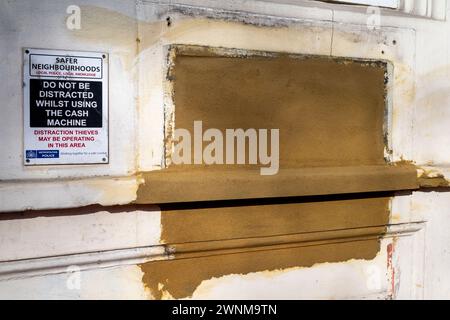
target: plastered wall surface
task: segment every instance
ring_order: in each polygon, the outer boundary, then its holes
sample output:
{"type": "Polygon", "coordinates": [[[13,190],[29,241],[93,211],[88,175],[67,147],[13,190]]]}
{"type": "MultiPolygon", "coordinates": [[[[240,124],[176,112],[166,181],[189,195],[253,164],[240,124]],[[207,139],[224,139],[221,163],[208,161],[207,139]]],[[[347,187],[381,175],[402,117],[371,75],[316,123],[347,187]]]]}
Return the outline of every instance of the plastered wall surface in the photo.
{"type": "Polygon", "coordinates": [[[297,57],[281,57],[276,58],[252,57],[241,59],[218,57],[184,56],[180,54],[174,63],[175,127],[189,129],[193,134],[193,123],[198,119],[202,119],[203,130],[210,128],[216,128],[223,131],[227,128],[280,128],[280,167],[302,166],[301,167],[384,163],[383,122],[384,118],[384,76],[387,71],[386,65],[367,62],[335,61],[325,58],[297,57]]]}
{"type": "MultiPolygon", "coordinates": [[[[202,257],[177,260],[172,243],[183,242],[183,232],[177,232],[176,214],[164,215],[158,206],[132,204],[144,179],[140,172],[161,169],[164,165],[164,144],[165,104],[168,100],[165,77],[167,46],[173,44],[195,45],[305,54],[385,60],[392,64],[392,80],[387,84],[391,111],[389,119],[389,155],[393,161],[409,161],[422,168],[421,175],[440,178],[435,187],[446,185],[449,163],[448,76],[449,22],[382,12],[380,30],[368,30],[366,11],[354,7],[317,3],[311,1],[292,4],[264,1],[185,1],[178,4],[155,1],[76,1],[82,12],[80,31],[66,29],[67,8],[73,1],[34,1],[20,0],[0,2],[0,73],[5,80],[0,89],[1,112],[0,123],[0,228],[0,298],[143,298],[256,298],[319,298],[323,299],[356,298],[378,299],[449,298],[450,280],[447,272],[450,262],[447,238],[450,195],[445,188],[388,194],[385,205],[389,208],[381,238],[378,230],[373,238],[365,240],[377,250],[350,249],[351,253],[330,257],[319,250],[314,251],[320,258],[300,263],[291,263],[303,249],[271,247],[286,262],[279,265],[259,260],[257,251],[240,253],[248,258],[230,263],[221,269],[212,261],[201,277],[173,286],[167,284],[172,275],[161,274],[156,266],[165,262],[178,266],[173,270],[190,270],[202,257]],[[22,47],[28,47],[108,52],[110,59],[110,161],[109,165],[24,167],[22,159],[22,47]]],[[[315,249],[331,246],[328,239],[277,239],[281,244],[314,241],[315,249]]],[[[267,213],[268,221],[259,228],[267,228],[277,218],[267,213]]],[[[257,244],[265,250],[279,242],[257,244]]],[[[248,226],[256,226],[247,215],[248,226]]],[[[195,209],[189,218],[195,220],[195,209]]],[[[288,221],[291,210],[285,213],[288,221]]]]}

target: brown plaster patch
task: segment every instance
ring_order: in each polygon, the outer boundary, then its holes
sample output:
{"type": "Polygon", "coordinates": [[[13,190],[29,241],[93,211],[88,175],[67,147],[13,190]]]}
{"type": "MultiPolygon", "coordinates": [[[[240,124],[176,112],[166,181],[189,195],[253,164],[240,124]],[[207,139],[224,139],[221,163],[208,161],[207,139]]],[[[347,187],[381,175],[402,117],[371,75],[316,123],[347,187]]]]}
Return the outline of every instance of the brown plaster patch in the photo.
{"type": "Polygon", "coordinates": [[[150,289],[152,296],[157,299],[161,299],[166,292],[174,298],[184,298],[192,296],[196,288],[205,280],[231,274],[245,274],[267,270],[271,271],[295,267],[310,267],[317,263],[346,261],[354,258],[370,260],[374,259],[380,248],[378,239],[358,241],[321,245],[262,251],[252,251],[243,253],[209,256],[187,259],[178,259],[167,261],[157,261],[140,265],[143,272],[143,281],[146,287],[150,289]]]}
{"type": "Polygon", "coordinates": [[[179,206],[163,206],[161,216],[162,240],[174,260],[150,262],[140,265],[144,274],[143,282],[155,298],[160,299],[166,293],[175,298],[190,297],[203,280],[230,274],[244,274],[267,270],[269,271],[294,267],[309,267],[317,263],[346,261],[350,259],[373,259],[380,250],[379,239],[385,232],[389,217],[389,195],[381,195],[365,198],[345,196],[313,199],[308,198],[304,201],[300,198],[294,200],[284,199],[285,203],[279,201],[260,203],[256,199],[254,204],[245,203],[241,205],[230,206],[226,203],[216,207],[196,205],[179,206]]]}
{"type": "Polygon", "coordinates": [[[309,267],[317,263],[346,261],[350,259],[373,259],[380,250],[379,238],[384,235],[389,219],[390,194],[375,194],[330,196],[329,194],[411,189],[417,187],[416,170],[409,164],[388,165],[384,156],[386,145],[386,62],[229,49],[216,48],[176,46],[169,50],[167,80],[173,100],[166,113],[166,170],[142,174],[145,181],[138,191],[137,203],[182,203],[162,206],[162,239],[172,260],[150,262],[140,265],[143,272],[143,281],[156,299],[167,297],[181,298],[190,297],[202,281],[224,275],[279,270],[295,267],[309,267]],[[182,128],[193,131],[193,121],[203,121],[203,129],[216,128],[223,132],[229,128],[280,129],[280,172],[273,177],[260,176],[254,166],[212,165],[171,165],[172,129],[182,128]],[[279,197],[323,195],[315,200],[308,198],[279,199],[279,197]],[[205,201],[219,200],[219,204],[207,205],[193,201],[205,201]],[[244,204],[235,199],[249,199],[244,204]]]}
{"type": "Polygon", "coordinates": [[[309,56],[254,52],[235,53],[235,56],[217,56],[221,50],[198,47],[176,55],[175,60],[169,75],[173,80],[175,113],[175,127],[190,130],[193,137],[193,123],[197,120],[203,121],[203,129],[216,128],[224,132],[228,128],[251,128],[280,129],[280,167],[298,167],[339,166],[384,164],[384,136],[383,127],[386,104],[385,99],[385,75],[388,67],[382,62],[353,60],[320,56],[309,56]]]}
{"type": "Polygon", "coordinates": [[[449,187],[449,183],[443,174],[439,173],[431,172],[421,169],[422,173],[418,178],[418,180],[420,187],[427,188],[449,187]]]}

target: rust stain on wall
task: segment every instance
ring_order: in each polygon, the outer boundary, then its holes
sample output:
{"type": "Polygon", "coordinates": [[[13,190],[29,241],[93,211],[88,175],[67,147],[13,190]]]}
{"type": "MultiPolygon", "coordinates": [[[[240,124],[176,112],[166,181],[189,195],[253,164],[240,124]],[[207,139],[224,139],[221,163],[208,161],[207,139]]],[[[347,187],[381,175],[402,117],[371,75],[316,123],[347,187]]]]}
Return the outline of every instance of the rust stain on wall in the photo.
{"type": "Polygon", "coordinates": [[[387,269],[389,274],[388,275],[389,283],[390,281],[389,295],[391,299],[395,297],[395,267],[393,263],[393,259],[395,248],[395,238],[392,243],[388,244],[387,249],[387,269]]]}

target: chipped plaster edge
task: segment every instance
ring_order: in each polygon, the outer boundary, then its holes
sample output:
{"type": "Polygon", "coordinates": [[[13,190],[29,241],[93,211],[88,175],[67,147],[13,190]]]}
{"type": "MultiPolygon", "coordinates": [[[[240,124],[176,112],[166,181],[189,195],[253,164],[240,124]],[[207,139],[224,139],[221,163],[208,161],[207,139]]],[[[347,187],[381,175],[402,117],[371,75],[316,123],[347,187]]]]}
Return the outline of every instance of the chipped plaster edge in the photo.
{"type": "Polygon", "coordinates": [[[139,185],[144,181],[139,173],[139,175],[115,177],[101,177],[78,179],[56,179],[0,182],[0,201],[1,205],[0,212],[14,212],[32,210],[62,209],[67,208],[80,207],[95,204],[106,206],[131,204],[137,197],[137,192],[139,185]]]}

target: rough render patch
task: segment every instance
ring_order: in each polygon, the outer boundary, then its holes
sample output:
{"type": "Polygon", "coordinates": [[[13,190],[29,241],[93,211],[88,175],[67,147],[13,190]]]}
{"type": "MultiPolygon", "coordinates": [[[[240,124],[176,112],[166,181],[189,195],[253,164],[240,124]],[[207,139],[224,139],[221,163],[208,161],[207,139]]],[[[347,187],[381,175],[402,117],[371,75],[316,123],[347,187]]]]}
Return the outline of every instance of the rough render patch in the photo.
{"type": "Polygon", "coordinates": [[[385,165],[383,166],[356,166],[297,168],[281,169],[276,175],[268,176],[261,176],[258,169],[241,166],[237,166],[225,168],[217,166],[201,167],[197,168],[192,166],[173,166],[167,169],[142,173],[146,183],[139,186],[136,202],[141,204],[156,203],[168,203],[201,201],[225,200],[307,196],[328,195],[373,192],[383,192],[395,190],[403,190],[418,189],[415,166],[399,166],[385,165]]]}
{"type": "Polygon", "coordinates": [[[140,265],[143,272],[142,281],[156,299],[161,299],[168,296],[175,298],[182,298],[191,297],[199,285],[205,280],[213,278],[218,278],[224,275],[237,274],[243,275],[255,272],[281,270],[296,267],[310,267],[318,263],[346,261],[352,259],[360,259],[371,260],[375,258],[380,248],[379,240],[358,241],[308,247],[301,247],[269,251],[251,252],[213,256],[208,256],[190,259],[178,259],[160,262],[151,262],[140,265]]]}
{"type": "Polygon", "coordinates": [[[370,61],[364,62],[317,56],[294,56],[266,53],[266,56],[248,56],[242,53],[232,57],[218,56],[215,52],[210,56],[205,56],[208,52],[208,48],[198,48],[177,57],[173,69],[175,115],[175,127],[192,131],[194,121],[202,119],[204,129],[217,128],[224,132],[226,128],[280,128],[280,167],[384,164],[384,139],[383,126],[386,103],[385,98],[385,83],[386,63],[370,61]]]}
{"type": "MultiPolygon", "coordinates": [[[[183,211],[176,220],[177,214],[173,212],[162,212],[163,241],[174,252],[175,260],[152,262],[140,265],[144,273],[143,281],[156,299],[190,297],[204,280],[232,274],[247,274],[257,272],[279,270],[300,267],[309,267],[317,263],[346,261],[352,259],[374,259],[380,248],[379,239],[367,239],[356,241],[347,241],[310,246],[294,246],[272,250],[255,251],[250,249],[245,252],[239,251],[218,255],[209,254],[205,252],[199,253],[200,256],[187,258],[176,251],[182,247],[176,243],[187,243],[193,241],[224,241],[231,238],[238,239],[248,237],[263,237],[273,233],[283,234],[284,230],[279,218],[271,215],[271,209],[265,208],[255,210],[254,215],[241,214],[251,212],[248,208],[232,209],[226,214],[226,209],[205,211],[210,213],[209,217],[193,218],[200,210],[193,212],[183,211]],[[239,214],[239,222],[233,223],[233,211],[239,214]],[[208,231],[217,231],[219,238],[215,238],[208,231]],[[258,226],[257,221],[264,221],[268,226],[258,226]],[[221,227],[228,231],[220,232],[221,227]],[[177,224],[184,225],[181,229],[177,224]],[[229,235],[236,232],[239,234],[229,235]],[[175,235],[172,239],[170,234],[175,235]]],[[[322,216],[334,211],[322,203],[315,208],[311,208],[311,213],[323,213],[309,217],[305,215],[299,225],[293,224],[291,232],[318,232],[331,229],[350,229],[354,220],[349,215],[352,210],[347,208],[333,217],[342,221],[328,220],[322,216]],[[327,220],[331,225],[324,225],[327,220]]],[[[375,144],[380,148],[371,148],[364,161],[377,164],[384,162],[384,140],[382,127],[385,101],[384,90],[385,70],[374,70],[373,80],[377,85],[369,88],[379,88],[374,94],[364,98],[374,98],[371,104],[379,107],[379,126],[373,131],[375,144]]],[[[210,120],[210,115],[201,108],[203,101],[195,103],[196,109],[188,108],[175,94],[175,103],[177,110],[177,119],[176,126],[189,128],[193,120],[204,119],[210,120]],[[183,113],[183,107],[189,109],[189,113],[183,113]]],[[[191,71],[196,65],[195,57],[185,58],[185,75],[194,75],[187,83],[194,84],[196,89],[208,87],[209,96],[214,97],[214,88],[209,86],[217,82],[217,78],[204,80],[198,70],[191,71]]],[[[374,217],[380,218],[377,226],[385,226],[389,220],[388,200],[375,208],[374,217]]],[[[220,70],[220,64],[232,64],[232,59],[222,58],[214,59],[208,58],[196,66],[205,66],[205,62],[214,64],[209,69],[220,70]]],[[[184,77],[178,70],[175,74],[175,92],[182,94],[192,92],[192,88],[188,90],[183,87],[177,89],[176,84],[184,77]]],[[[249,75],[259,77],[263,68],[255,66],[255,72],[245,69],[244,84],[249,75]]],[[[284,156],[286,163],[298,165],[298,157],[288,154],[284,156]]],[[[273,92],[269,90],[261,90],[257,92],[250,92],[245,96],[258,97],[260,92],[273,92]]],[[[340,66],[351,73],[351,64],[345,63],[340,66]]],[[[212,127],[220,127],[223,117],[219,117],[212,127]]],[[[218,107],[214,110],[227,110],[231,105],[228,97],[225,109],[218,107]]],[[[252,123],[244,122],[239,127],[255,127],[252,123]]],[[[304,208],[297,212],[298,216],[309,211],[304,208]]],[[[282,63],[275,68],[277,72],[284,67],[282,63]]],[[[235,80],[239,76],[233,72],[230,77],[235,80]]],[[[241,120],[251,119],[238,113],[241,120]]],[[[233,89],[232,81],[224,87],[233,89]]],[[[367,212],[366,207],[353,212],[367,212]]],[[[366,227],[374,225],[365,219],[366,227]]],[[[296,212],[286,206],[286,212],[296,212]]],[[[358,84],[367,84],[368,81],[359,81],[358,84]]],[[[241,243],[243,248],[250,245],[241,243]]],[[[350,156],[359,152],[349,152],[350,156]]],[[[262,101],[257,100],[258,108],[262,101]]],[[[224,126],[233,123],[232,119],[224,126]]],[[[195,94],[197,98],[205,95],[195,94]]],[[[218,79],[223,80],[223,73],[218,79]]],[[[271,122],[267,127],[274,127],[271,122]]],[[[346,159],[342,162],[347,163],[350,159],[346,159]]],[[[315,164],[304,161],[307,165],[315,164]]],[[[253,61],[248,59],[246,65],[253,61]]],[[[366,115],[372,120],[374,116],[366,115]]],[[[228,65],[227,70],[234,67],[228,65]]],[[[216,97],[214,101],[222,101],[216,97]]],[[[280,213],[280,209],[272,212],[280,213]]],[[[282,89],[276,92],[286,92],[282,89]]],[[[380,230],[379,237],[384,232],[380,230]]],[[[239,71],[243,68],[234,68],[239,71]]],[[[211,102],[204,105],[210,106],[211,102]]]]}
{"type": "Polygon", "coordinates": [[[287,204],[183,210],[162,210],[161,222],[162,226],[162,240],[173,252],[175,260],[151,262],[140,265],[144,273],[143,281],[155,298],[160,299],[169,295],[174,298],[190,297],[203,280],[230,274],[246,274],[255,272],[279,270],[296,267],[309,267],[317,263],[346,261],[352,259],[373,259],[380,250],[379,238],[385,233],[385,227],[389,221],[389,208],[390,198],[382,198],[333,201],[326,201],[314,203],[287,204]],[[325,239],[320,243],[311,244],[303,243],[285,243],[275,249],[270,247],[254,248],[255,240],[275,235],[314,234],[320,238],[321,231],[347,229],[356,233],[370,227],[379,227],[375,234],[367,234],[361,238],[340,238],[336,233],[325,239]],[[233,239],[240,240],[234,248],[230,248],[225,252],[213,252],[233,239]],[[198,246],[192,246],[189,253],[190,242],[198,246]],[[186,247],[188,252],[179,252],[186,247]]]}
{"type": "MultiPolygon", "coordinates": [[[[322,56],[297,55],[282,53],[194,46],[176,45],[168,53],[168,69],[166,83],[173,83],[173,88],[167,92],[174,95],[173,101],[166,106],[166,160],[169,165],[172,142],[173,127],[191,129],[194,121],[202,120],[205,127],[225,128],[280,128],[281,168],[301,167],[342,166],[369,164],[384,165],[384,150],[386,146],[386,97],[385,87],[387,62],[356,59],[333,58],[322,56]],[[285,111],[280,116],[280,107],[285,111]],[[316,76],[325,73],[326,77],[316,76]],[[272,79],[277,79],[276,85],[272,79]]],[[[138,201],[145,202],[156,193],[152,187],[146,187],[138,190],[138,201]],[[144,188],[152,189],[149,194],[144,188]]],[[[177,187],[164,191],[165,198],[169,197],[177,187]]],[[[372,189],[347,191],[344,187],[340,192],[377,191],[372,189]]],[[[400,181],[400,179],[387,179],[379,175],[381,181],[400,181]]],[[[320,183],[327,189],[334,183],[320,183]]],[[[415,182],[415,171],[411,170],[410,175],[415,182]]],[[[191,169],[186,166],[184,174],[191,169]]],[[[171,200],[179,201],[174,195],[171,200]]],[[[159,202],[166,202],[157,196],[159,202]]],[[[197,200],[195,196],[187,201],[197,200]]],[[[202,186],[203,190],[210,190],[202,186]]],[[[389,188],[384,186],[381,190],[389,188]]]]}
{"type": "Polygon", "coordinates": [[[417,176],[420,181],[420,186],[426,188],[442,188],[441,191],[446,191],[450,185],[450,167],[445,164],[440,165],[417,165],[417,176]]]}
{"type": "Polygon", "coordinates": [[[299,202],[300,200],[293,200],[289,203],[286,199],[277,203],[269,203],[242,204],[230,202],[234,206],[222,207],[214,207],[210,208],[201,206],[190,208],[185,204],[183,208],[173,209],[162,206],[161,211],[162,239],[164,243],[174,245],[192,242],[205,242],[229,239],[250,241],[258,237],[290,235],[326,231],[334,231],[346,229],[356,229],[374,227],[382,227],[388,223],[390,207],[390,197],[380,197],[361,199],[346,199],[325,197],[319,201],[311,202],[299,202]]]}
{"type": "Polygon", "coordinates": [[[444,174],[439,172],[438,169],[425,168],[422,168],[418,169],[418,179],[420,186],[426,188],[430,188],[447,187],[450,185],[448,180],[447,179],[444,174]]]}

